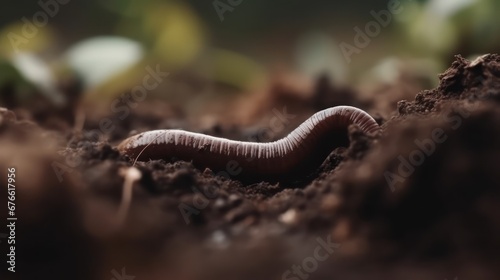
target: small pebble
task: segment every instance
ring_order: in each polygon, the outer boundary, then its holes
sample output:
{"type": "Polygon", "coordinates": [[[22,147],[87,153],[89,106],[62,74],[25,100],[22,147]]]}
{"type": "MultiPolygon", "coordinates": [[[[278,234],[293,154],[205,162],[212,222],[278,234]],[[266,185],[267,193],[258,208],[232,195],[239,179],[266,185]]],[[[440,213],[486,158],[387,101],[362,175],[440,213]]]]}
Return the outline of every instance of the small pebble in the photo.
{"type": "Polygon", "coordinates": [[[213,232],[209,240],[210,245],[211,245],[216,248],[223,249],[228,247],[229,243],[227,236],[223,231],[219,230],[213,232]]]}
{"type": "Polygon", "coordinates": [[[231,206],[235,206],[239,204],[242,200],[242,198],[236,194],[231,194],[228,199],[229,203],[231,206]]]}
{"type": "Polygon", "coordinates": [[[338,195],[330,194],[324,197],[321,202],[321,206],[320,206],[323,211],[331,211],[337,209],[340,205],[341,202],[339,197],[338,195]]]}
{"type": "Polygon", "coordinates": [[[294,209],[289,209],[289,210],[282,214],[279,218],[280,221],[286,224],[295,224],[297,220],[297,211],[294,209]]]}

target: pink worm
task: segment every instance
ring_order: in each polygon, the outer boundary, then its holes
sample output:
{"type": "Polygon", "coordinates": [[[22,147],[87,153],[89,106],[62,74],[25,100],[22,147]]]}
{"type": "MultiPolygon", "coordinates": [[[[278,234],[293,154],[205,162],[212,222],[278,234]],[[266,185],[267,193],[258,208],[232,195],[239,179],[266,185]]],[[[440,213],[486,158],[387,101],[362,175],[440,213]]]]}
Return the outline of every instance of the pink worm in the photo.
{"type": "Polygon", "coordinates": [[[253,181],[268,180],[266,181],[295,180],[306,176],[317,169],[335,147],[348,146],[348,137],[347,130],[349,125],[354,124],[359,126],[363,132],[369,135],[376,135],[381,128],[372,117],[362,110],[349,106],[339,106],[326,109],[316,113],[285,137],[277,141],[266,143],[260,143],[237,141],[180,130],[155,130],[142,133],[125,139],[117,148],[121,153],[142,161],[157,159],[169,160],[174,159],[190,161],[199,168],[209,168],[215,171],[223,171],[229,169],[239,174],[230,174],[241,179],[249,179],[253,181]]]}

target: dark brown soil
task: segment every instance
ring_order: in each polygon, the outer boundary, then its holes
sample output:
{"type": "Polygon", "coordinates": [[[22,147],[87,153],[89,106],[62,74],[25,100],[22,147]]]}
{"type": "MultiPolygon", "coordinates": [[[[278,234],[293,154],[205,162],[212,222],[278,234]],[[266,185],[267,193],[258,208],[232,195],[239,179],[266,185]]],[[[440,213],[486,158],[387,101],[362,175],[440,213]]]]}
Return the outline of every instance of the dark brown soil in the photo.
{"type": "MultiPolygon", "coordinates": [[[[97,129],[102,116],[88,116],[83,132],[73,131],[73,120],[65,110],[31,113],[18,107],[0,113],[0,168],[3,179],[8,167],[15,167],[17,176],[16,279],[336,279],[499,279],[500,241],[500,55],[485,55],[472,62],[458,56],[452,66],[442,74],[438,88],[415,93],[415,100],[400,100],[390,117],[385,119],[382,112],[372,111],[378,101],[360,101],[356,90],[335,88],[325,79],[319,79],[315,94],[306,100],[289,101],[301,105],[288,110],[298,116],[286,126],[286,131],[271,136],[272,140],[293,129],[313,111],[326,107],[340,105],[356,105],[373,114],[382,125],[383,133],[377,138],[369,138],[356,127],[349,128],[350,147],[335,149],[315,174],[296,184],[272,184],[265,182],[250,185],[216,175],[210,170],[197,170],[189,162],[139,161],[132,168],[133,160],[119,154],[114,146],[133,132],[159,128],[176,128],[185,115],[177,110],[152,110],[159,105],[143,106],[123,121],[111,116],[117,128],[99,138],[89,136],[88,132],[97,129]],[[124,178],[138,170],[141,176],[133,183],[132,200],[124,219],[120,219],[119,208],[123,204],[124,178]],[[324,260],[320,260],[315,252],[319,245],[324,260]],[[329,242],[334,245],[325,249],[320,245],[329,242]]],[[[186,125],[184,129],[235,139],[259,139],[259,129],[219,124],[207,129],[186,125]]],[[[279,102],[265,105],[278,108],[286,101],[281,92],[279,102]]],[[[1,279],[15,279],[4,267],[1,279]]],[[[3,239],[0,247],[3,257],[8,248],[3,239]]],[[[1,210],[0,217],[5,222],[7,211],[1,210]]],[[[6,205],[6,197],[1,195],[1,205],[6,205]]],[[[8,192],[2,183],[2,193],[8,192]]]]}

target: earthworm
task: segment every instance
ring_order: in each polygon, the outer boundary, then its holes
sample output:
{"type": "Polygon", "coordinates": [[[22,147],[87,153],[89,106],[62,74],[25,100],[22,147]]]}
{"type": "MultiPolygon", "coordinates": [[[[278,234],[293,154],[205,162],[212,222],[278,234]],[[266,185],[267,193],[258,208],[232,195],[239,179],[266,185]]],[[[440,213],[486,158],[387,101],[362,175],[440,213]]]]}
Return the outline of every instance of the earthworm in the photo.
{"type": "Polygon", "coordinates": [[[362,110],[351,106],[337,106],[317,112],[285,137],[273,142],[261,143],[238,141],[175,129],[147,131],[128,138],[118,145],[118,150],[123,154],[142,161],[157,159],[171,160],[173,159],[191,161],[197,168],[209,168],[214,171],[239,171],[232,174],[241,179],[249,179],[253,181],[276,181],[292,179],[296,180],[315,171],[334,149],[341,146],[348,147],[348,126],[352,124],[358,125],[365,134],[374,135],[380,131],[379,126],[371,116],[362,110]]]}

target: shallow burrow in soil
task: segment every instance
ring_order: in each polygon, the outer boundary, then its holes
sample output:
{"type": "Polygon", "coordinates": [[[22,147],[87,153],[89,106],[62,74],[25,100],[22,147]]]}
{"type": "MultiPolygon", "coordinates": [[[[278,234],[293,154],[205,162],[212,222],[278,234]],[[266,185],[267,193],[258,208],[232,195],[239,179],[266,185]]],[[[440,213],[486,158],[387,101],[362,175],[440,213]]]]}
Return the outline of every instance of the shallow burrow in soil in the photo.
{"type": "MultiPolygon", "coordinates": [[[[109,115],[116,127],[106,135],[90,137],[88,132],[98,129],[101,116],[88,115],[82,132],[75,130],[74,108],[28,110],[16,105],[0,112],[0,170],[15,166],[17,178],[17,275],[21,279],[111,279],[125,275],[145,279],[499,279],[500,226],[500,55],[485,55],[471,62],[459,56],[441,76],[438,88],[415,93],[414,100],[403,100],[393,104],[393,113],[375,111],[378,102],[387,104],[386,100],[360,100],[355,89],[338,88],[323,78],[319,79],[314,93],[306,98],[288,94],[282,87],[272,87],[265,108],[286,108],[297,117],[286,124],[284,131],[266,133],[267,141],[276,140],[292,130],[314,112],[325,107],[340,105],[358,106],[375,116],[383,131],[378,137],[367,137],[355,126],[349,128],[350,147],[336,148],[314,174],[295,184],[265,182],[250,184],[218,176],[213,169],[198,170],[186,161],[168,162],[161,160],[133,163],[133,159],[120,155],[114,146],[131,134],[152,129],[177,127],[233,139],[262,139],[264,124],[251,127],[216,123],[210,126],[193,125],[179,109],[155,103],[142,105],[123,121],[109,115]],[[135,175],[141,177],[133,179],[132,198],[125,214],[121,213],[124,203],[125,179],[135,175]]],[[[260,114],[256,113],[253,122],[261,123],[260,114]]],[[[402,93],[397,87],[390,90],[396,95],[402,93]]],[[[1,242],[2,253],[7,250],[6,242],[1,242]]],[[[2,205],[6,205],[6,197],[1,195],[2,205]]],[[[0,217],[5,220],[6,211],[1,211],[0,217]]],[[[4,279],[15,279],[8,273],[4,279]]]]}

